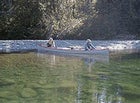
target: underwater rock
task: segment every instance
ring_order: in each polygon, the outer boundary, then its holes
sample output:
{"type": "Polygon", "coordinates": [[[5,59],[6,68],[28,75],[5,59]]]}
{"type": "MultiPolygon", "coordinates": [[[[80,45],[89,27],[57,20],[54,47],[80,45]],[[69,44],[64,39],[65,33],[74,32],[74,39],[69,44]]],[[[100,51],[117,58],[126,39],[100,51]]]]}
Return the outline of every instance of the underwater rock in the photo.
{"type": "Polygon", "coordinates": [[[16,95],[17,94],[11,91],[1,91],[0,94],[0,98],[10,99],[14,100],[18,99],[18,96],[16,95]]]}
{"type": "Polygon", "coordinates": [[[15,81],[10,79],[0,79],[0,86],[10,86],[16,83],[15,82],[15,81]]]}
{"type": "Polygon", "coordinates": [[[20,93],[23,98],[26,98],[33,97],[37,96],[37,92],[34,90],[30,88],[25,88],[20,92],[22,93],[20,93]]]}

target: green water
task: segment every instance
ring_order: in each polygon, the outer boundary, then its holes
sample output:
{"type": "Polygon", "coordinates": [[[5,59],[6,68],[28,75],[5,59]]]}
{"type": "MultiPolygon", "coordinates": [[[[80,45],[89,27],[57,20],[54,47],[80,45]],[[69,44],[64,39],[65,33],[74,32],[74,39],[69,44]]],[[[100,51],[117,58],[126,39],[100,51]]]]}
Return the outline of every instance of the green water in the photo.
{"type": "Polygon", "coordinates": [[[87,64],[83,59],[71,57],[67,57],[51,55],[34,53],[23,53],[21,54],[0,54],[0,103],[140,103],[140,81],[139,83],[140,78],[139,73],[140,75],[140,59],[139,55],[131,55],[127,54],[119,55],[111,55],[109,62],[96,62],[87,64]]]}

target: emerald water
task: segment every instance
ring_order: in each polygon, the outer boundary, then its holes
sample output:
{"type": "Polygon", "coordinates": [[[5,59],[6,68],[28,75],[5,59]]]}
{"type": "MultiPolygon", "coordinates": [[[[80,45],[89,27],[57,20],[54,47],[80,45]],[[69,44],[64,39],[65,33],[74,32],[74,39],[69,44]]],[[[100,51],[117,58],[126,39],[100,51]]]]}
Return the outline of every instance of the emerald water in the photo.
{"type": "Polygon", "coordinates": [[[39,53],[29,52],[31,53],[22,53],[4,54],[0,54],[0,103],[140,103],[140,81],[139,83],[140,78],[139,73],[140,75],[140,54],[116,54],[110,55],[109,62],[99,62],[93,61],[89,59],[85,59],[74,57],[67,57],[63,56],[39,53]]]}

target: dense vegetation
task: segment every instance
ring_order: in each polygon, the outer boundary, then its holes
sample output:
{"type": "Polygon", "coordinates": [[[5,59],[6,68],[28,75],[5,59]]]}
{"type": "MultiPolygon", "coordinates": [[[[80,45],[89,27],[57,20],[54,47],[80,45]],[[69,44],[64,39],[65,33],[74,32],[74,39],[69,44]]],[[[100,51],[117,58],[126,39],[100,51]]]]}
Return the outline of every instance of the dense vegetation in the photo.
{"type": "Polygon", "coordinates": [[[140,37],[139,32],[140,34],[140,1],[136,0],[1,0],[0,3],[0,39],[46,39],[52,36],[56,39],[84,39],[88,38],[95,39],[139,39],[140,37]]]}

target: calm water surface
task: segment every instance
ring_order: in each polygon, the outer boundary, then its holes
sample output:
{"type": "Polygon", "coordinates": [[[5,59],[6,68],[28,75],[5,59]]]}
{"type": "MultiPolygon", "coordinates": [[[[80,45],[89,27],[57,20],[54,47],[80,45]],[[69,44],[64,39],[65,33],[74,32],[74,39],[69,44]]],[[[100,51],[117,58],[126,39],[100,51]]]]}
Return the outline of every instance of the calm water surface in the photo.
{"type": "Polygon", "coordinates": [[[0,103],[140,103],[140,81],[139,83],[140,78],[139,73],[140,75],[140,54],[116,54],[110,55],[110,59],[106,62],[101,61],[96,61],[95,59],[87,58],[85,59],[73,57],[68,57],[48,54],[42,53],[37,53],[31,52],[29,53],[23,53],[17,54],[19,53],[7,54],[0,54],[0,103]]]}

